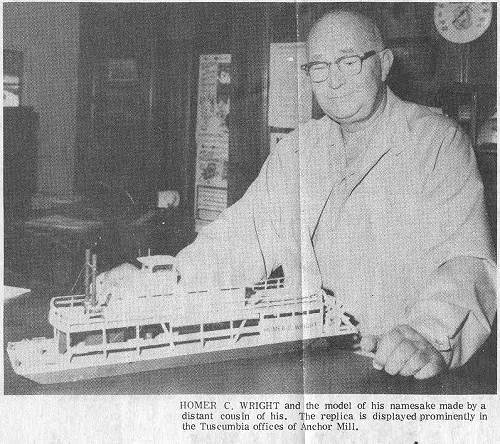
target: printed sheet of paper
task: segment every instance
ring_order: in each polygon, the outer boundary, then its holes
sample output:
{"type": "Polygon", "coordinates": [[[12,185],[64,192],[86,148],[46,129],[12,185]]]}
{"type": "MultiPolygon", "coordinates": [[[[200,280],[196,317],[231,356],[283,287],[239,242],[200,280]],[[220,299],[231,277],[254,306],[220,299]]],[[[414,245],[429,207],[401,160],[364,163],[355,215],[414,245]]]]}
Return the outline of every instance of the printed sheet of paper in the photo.
{"type": "Polygon", "coordinates": [[[307,62],[305,42],[293,42],[291,43],[272,43],[270,49],[270,72],[269,95],[269,107],[268,122],[270,126],[282,128],[296,128],[299,122],[303,123],[311,118],[312,108],[312,92],[309,80],[300,66],[307,62]]]}
{"type": "MultiPolygon", "coordinates": [[[[438,260],[437,250],[460,247],[460,237],[470,226],[474,242],[464,241],[464,251],[478,251],[480,227],[459,222],[460,214],[472,221],[465,193],[484,223],[481,185],[469,141],[447,118],[446,125],[453,133],[430,130],[444,120],[416,104],[398,104],[399,112],[369,133],[374,151],[390,141],[391,148],[368,173],[333,222],[333,207],[346,195],[343,180],[335,187],[330,172],[338,173],[329,145],[304,143],[299,149],[315,148],[309,164],[295,164],[290,155],[279,156],[282,179],[270,167],[269,187],[258,187],[252,211],[233,221],[235,229],[218,231],[208,246],[192,255],[192,276],[201,282],[195,293],[185,275],[178,276],[167,255],[143,260],[151,265],[142,273],[129,263],[107,274],[109,292],[101,292],[98,307],[82,301],[85,276],[84,249],[91,246],[98,255],[96,275],[101,290],[105,272],[120,261],[133,259],[135,241],[146,242],[170,255],[189,240],[195,210],[197,228],[217,218],[227,205],[228,113],[234,123],[236,107],[230,108],[231,67],[245,70],[251,66],[271,76],[270,95],[258,106],[263,115],[269,98],[269,121],[251,127],[269,130],[271,154],[286,133],[311,116],[309,81],[299,67],[305,60],[303,43],[280,43],[271,45],[271,67],[262,67],[254,54],[269,49],[268,37],[303,34],[332,3],[168,3],[114,4],[35,2],[5,2],[2,13],[4,70],[4,104],[17,105],[23,88],[22,105],[32,106],[41,118],[37,136],[42,154],[53,146],[52,156],[37,155],[42,181],[36,201],[54,204],[68,193],[61,157],[71,162],[84,122],[63,119],[67,110],[91,107],[78,93],[79,66],[91,75],[93,58],[77,56],[81,43],[97,41],[104,48],[118,46],[152,49],[151,70],[141,70],[143,57],[115,65],[109,78],[121,89],[128,79],[149,84],[150,76],[169,75],[153,91],[152,102],[175,108],[172,113],[153,106],[154,121],[169,123],[157,129],[179,136],[179,151],[183,150],[184,129],[195,127],[197,156],[173,158],[157,171],[164,176],[177,168],[173,184],[196,184],[193,215],[183,224],[146,224],[158,215],[156,207],[134,220],[135,212],[113,215],[91,198],[31,214],[29,222],[4,216],[3,299],[0,303],[0,336],[4,337],[0,380],[0,444],[258,443],[423,444],[498,443],[500,400],[498,393],[497,330],[484,342],[494,317],[495,266],[481,268],[489,261],[475,258],[471,269],[457,276],[438,260]],[[455,359],[481,346],[464,366],[421,380],[382,370],[370,354],[355,352],[358,335],[327,336],[357,318],[360,335],[389,332],[391,312],[410,313],[413,301],[426,335],[452,329],[455,359]],[[322,264],[322,285],[332,291],[302,292],[308,281],[308,270],[317,258],[322,264]],[[169,90],[190,82],[190,64],[200,73],[198,110],[190,108],[193,90],[169,90]],[[199,45],[237,47],[239,55],[209,54],[197,59],[199,45]],[[25,61],[26,71],[5,70],[10,49],[25,61]],[[59,377],[62,373],[75,381],[41,385],[25,376],[59,377]],[[308,187],[294,189],[295,172],[312,181],[308,187]],[[402,284],[394,299],[383,289],[395,280],[402,284]],[[287,276],[286,264],[296,254],[298,267],[287,276]],[[419,130],[411,115],[430,123],[419,130]],[[106,227],[96,226],[93,217],[102,214],[106,227]],[[477,272],[482,277],[473,283],[468,276],[477,272]],[[186,77],[169,84],[174,74],[186,77]],[[300,278],[300,289],[288,284],[300,278]],[[460,296],[459,305],[445,299],[460,296]],[[465,332],[477,326],[477,336],[465,332]]],[[[404,52],[429,38],[436,60],[436,76],[406,85],[424,101],[435,87],[451,85],[459,74],[460,60],[470,55],[471,81],[489,81],[488,96],[495,97],[497,33],[493,26],[470,47],[450,44],[433,29],[431,2],[359,2],[354,9],[370,15],[404,52]]],[[[475,4],[485,22],[493,3],[438,3],[435,8],[452,23],[468,25],[475,4]]],[[[398,334],[396,349],[412,355],[392,360],[392,364],[410,366],[431,356],[431,344],[419,338],[413,346],[398,334]]],[[[496,195],[496,154],[477,151],[487,198],[496,195]]],[[[359,42],[360,24],[357,19],[339,30],[347,44],[359,42]]],[[[127,101],[107,90],[108,107],[128,116],[127,101]]],[[[391,74],[402,91],[408,66],[401,57],[391,74]]],[[[240,90],[250,104],[263,93],[245,79],[240,90]]],[[[165,208],[180,197],[164,189],[158,207],[165,208]]],[[[163,176],[145,174],[142,188],[163,184],[163,176]]],[[[17,167],[4,164],[4,170],[25,179],[17,167]]],[[[256,173],[265,147],[246,174],[256,173]]],[[[427,73],[423,62],[412,58],[410,64],[427,73]]],[[[151,150],[164,153],[163,136],[151,150]]],[[[126,167],[142,167],[135,158],[126,167]]],[[[489,142],[496,144],[496,126],[489,142]]]]}

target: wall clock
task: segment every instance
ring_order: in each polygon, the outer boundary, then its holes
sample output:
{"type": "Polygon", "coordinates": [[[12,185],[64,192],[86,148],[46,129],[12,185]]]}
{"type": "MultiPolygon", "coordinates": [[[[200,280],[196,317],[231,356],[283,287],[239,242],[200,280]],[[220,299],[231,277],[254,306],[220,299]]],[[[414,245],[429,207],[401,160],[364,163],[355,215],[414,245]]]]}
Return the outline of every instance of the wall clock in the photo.
{"type": "Polygon", "coordinates": [[[467,43],[476,39],[484,33],[488,28],[491,22],[492,16],[492,3],[486,2],[480,2],[476,3],[470,2],[462,2],[458,3],[437,3],[434,8],[434,21],[438,31],[446,40],[456,43],[467,43]]]}

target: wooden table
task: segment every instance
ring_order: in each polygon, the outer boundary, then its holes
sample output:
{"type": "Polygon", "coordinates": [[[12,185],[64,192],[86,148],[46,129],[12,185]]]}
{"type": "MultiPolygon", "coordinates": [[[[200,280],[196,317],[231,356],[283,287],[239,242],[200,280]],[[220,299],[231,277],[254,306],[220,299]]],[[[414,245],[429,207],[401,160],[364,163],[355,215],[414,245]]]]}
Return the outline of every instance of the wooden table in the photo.
{"type": "MultiPolygon", "coordinates": [[[[402,393],[419,394],[471,394],[496,393],[496,346],[491,339],[473,358],[466,366],[427,381],[417,381],[411,378],[393,377],[372,368],[371,359],[334,347],[260,357],[256,359],[246,359],[147,372],[81,382],[52,385],[40,385],[16,375],[11,368],[7,353],[4,353],[4,394],[192,394],[196,393],[215,394],[304,393],[375,393],[398,394],[402,393]]],[[[7,342],[40,336],[52,336],[52,330],[47,321],[50,293],[34,290],[30,294],[6,301],[4,305],[4,351],[7,342]]]]}

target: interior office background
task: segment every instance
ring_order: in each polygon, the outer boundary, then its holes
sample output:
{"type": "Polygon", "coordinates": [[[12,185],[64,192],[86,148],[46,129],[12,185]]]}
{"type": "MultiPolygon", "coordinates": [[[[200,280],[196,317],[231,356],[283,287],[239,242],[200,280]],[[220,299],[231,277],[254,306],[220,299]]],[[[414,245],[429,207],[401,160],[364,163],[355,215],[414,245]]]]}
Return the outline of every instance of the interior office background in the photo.
{"type": "MultiPolygon", "coordinates": [[[[180,248],[194,237],[194,173],[196,152],[195,129],[199,54],[219,53],[232,55],[231,90],[231,116],[229,126],[228,205],[239,199],[256,176],[269,151],[269,126],[267,120],[269,73],[269,47],[271,43],[304,41],[311,23],[326,11],[340,7],[334,3],[179,3],[175,4],[139,3],[8,3],[3,5],[3,47],[21,52],[23,59],[21,105],[31,107],[38,117],[29,209],[23,215],[24,219],[63,208],[83,218],[98,218],[110,211],[119,218],[134,219],[154,207],[158,190],[177,190],[180,195],[180,206],[176,214],[177,236],[183,239],[174,248],[180,248]],[[138,80],[120,97],[122,113],[106,113],[106,104],[99,102],[102,89],[102,62],[109,59],[134,59],[137,65],[138,80]]],[[[435,30],[432,3],[366,3],[341,4],[367,14],[377,22],[389,43],[417,48],[418,63],[409,67],[397,63],[389,83],[400,96],[429,106],[443,106],[443,99],[454,100],[462,91],[477,91],[474,113],[476,130],[494,113],[496,98],[496,4],[490,27],[481,37],[469,44],[465,55],[463,46],[446,41],[435,30]],[[467,59],[467,75],[464,79],[464,55],[467,59]]],[[[492,171],[487,176],[487,188],[496,189],[492,171]]],[[[492,167],[496,170],[496,156],[490,155],[487,162],[492,167]]],[[[321,110],[314,105],[312,114],[318,118],[321,110]]]]}

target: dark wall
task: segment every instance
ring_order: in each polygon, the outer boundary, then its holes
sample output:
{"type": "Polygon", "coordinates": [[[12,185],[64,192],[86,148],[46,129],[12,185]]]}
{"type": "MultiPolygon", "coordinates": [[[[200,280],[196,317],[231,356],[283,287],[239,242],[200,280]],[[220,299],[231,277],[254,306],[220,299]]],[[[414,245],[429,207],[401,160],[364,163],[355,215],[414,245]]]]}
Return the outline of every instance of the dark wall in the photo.
{"type": "Polygon", "coordinates": [[[77,71],[79,43],[79,15],[78,4],[65,2],[56,3],[42,2],[15,2],[3,4],[3,48],[19,50],[23,55],[23,83],[21,97],[21,105],[32,107],[39,115],[39,126],[35,167],[36,193],[34,197],[34,207],[43,207],[52,205],[56,202],[70,201],[74,198],[73,187],[75,156],[76,147],[75,143],[78,76],[77,71]]]}
{"type": "MultiPolygon", "coordinates": [[[[231,53],[233,62],[230,130],[229,203],[238,200],[255,177],[268,150],[267,100],[269,43],[304,40],[313,21],[327,11],[339,7],[337,3],[213,3],[137,4],[82,4],[80,35],[78,159],[77,177],[80,190],[87,191],[99,180],[112,180],[119,186],[125,188],[144,202],[152,202],[157,189],[179,189],[187,217],[193,215],[195,146],[194,129],[196,114],[198,56],[203,53],[231,53]],[[95,136],[93,117],[92,91],[95,86],[95,67],[106,57],[132,57],[138,60],[140,78],[138,112],[140,116],[136,127],[111,134],[105,144],[95,136]]],[[[404,96],[431,105],[439,87],[460,79],[460,63],[461,47],[448,43],[434,31],[431,3],[343,3],[340,7],[358,10],[372,17],[379,25],[389,41],[422,39],[433,46],[435,53],[433,68],[419,78],[406,78],[403,70],[392,81],[404,96]]],[[[470,46],[471,65],[469,82],[492,85],[496,84],[496,19],[488,31],[470,46]]]]}

